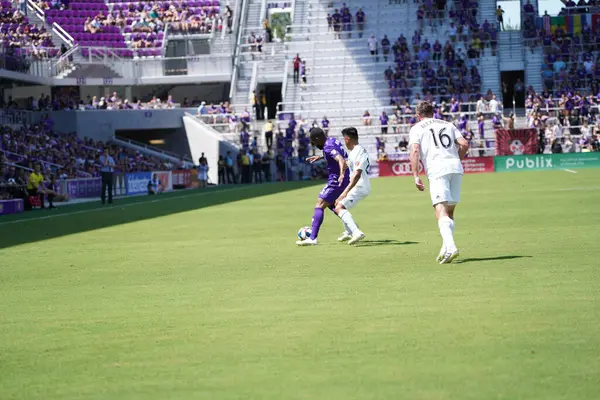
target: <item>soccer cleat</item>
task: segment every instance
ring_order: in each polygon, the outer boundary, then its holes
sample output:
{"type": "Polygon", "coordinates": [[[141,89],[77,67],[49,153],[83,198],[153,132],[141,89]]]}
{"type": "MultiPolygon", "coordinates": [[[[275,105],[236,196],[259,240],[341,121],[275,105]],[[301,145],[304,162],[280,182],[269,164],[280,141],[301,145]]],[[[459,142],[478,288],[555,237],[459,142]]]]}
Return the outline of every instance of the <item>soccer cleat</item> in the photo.
{"type": "Polygon", "coordinates": [[[344,231],[338,238],[337,240],[340,242],[344,242],[350,240],[352,237],[353,236],[346,231],[344,231]]]}
{"type": "Polygon", "coordinates": [[[443,259],[438,263],[442,264],[449,264],[459,256],[459,252],[460,251],[456,250],[452,252],[450,252],[445,254],[443,259]]]}
{"type": "Polygon", "coordinates": [[[365,234],[363,232],[359,231],[358,231],[353,234],[351,239],[348,242],[349,245],[352,245],[364,239],[365,238],[365,234]]]}
{"type": "Polygon", "coordinates": [[[443,260],[446,253],[446,247],[444,246],[441,247],[440,252],[436,259],[436,260],[438,263],[442,261],[443,260]]]}
{"type": "Polygon", "coordinates": [[[300,240],[296,241],[296,244],[299,246],[309,246],[316,245],[318,244],[317,239],[311,240],[313,239],[308,238],[304,240],[300,240]]]}

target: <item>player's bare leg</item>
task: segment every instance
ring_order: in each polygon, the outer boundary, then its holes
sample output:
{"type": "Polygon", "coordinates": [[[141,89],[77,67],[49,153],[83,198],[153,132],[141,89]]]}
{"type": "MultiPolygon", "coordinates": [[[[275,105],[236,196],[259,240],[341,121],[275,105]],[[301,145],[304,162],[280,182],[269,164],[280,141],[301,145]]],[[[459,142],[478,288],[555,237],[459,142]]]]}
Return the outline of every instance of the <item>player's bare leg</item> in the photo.
{"type": "Polygon", "coordinates": [[[350,230],[351,236],[348,240],[348,244],[352,245],[356,243],[365,238],[365,234],[359,229],[353,218],[351,214],[342,204],[338,203],[335,209],[337,214],[342,220],[346,227],[350,230]]]}
{"type": "Polygon", "coordinates": [[[459,256],[459,252],[454,241],[453,233],[454,229],[454,221],[449,216],[454,214],[455,205],[450,205],[446,202],[435,204],[435,211],[441,235],[443,239],[445,248],[445,254],[441,261],[440,259],[440,264],[450,263],[459,256]]]}
{"type": "Polygon", "coordinates": [[[331,207],[330,203],[320,198],[319,198],[315,206],[314,211],[312,222],[312,230],[311,237],[304,240],[300,240],[295,243],[298,245],[303,246],[318,245],[317,239],[319,231],[324,219],[324,209],[331,207]]]}

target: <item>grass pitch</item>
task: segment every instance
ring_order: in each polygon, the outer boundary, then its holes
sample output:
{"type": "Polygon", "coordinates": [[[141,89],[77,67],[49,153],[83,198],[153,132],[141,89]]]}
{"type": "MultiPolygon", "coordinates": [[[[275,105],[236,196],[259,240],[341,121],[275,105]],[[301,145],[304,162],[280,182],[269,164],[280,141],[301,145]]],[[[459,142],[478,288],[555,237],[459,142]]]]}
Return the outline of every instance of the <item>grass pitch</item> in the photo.
{"type": "Polygon", "coordinates": [[[296,229],[309,223],[320,186],[284,184],[169,195],[152,199],[122,199],[117,206],[98,210],[98,204],[60,209],[54,218],[36,219],[48,212],[0,218],[0,399],[412,399],[544,399],[600,399],[600,263],[598,259],[600,170],[580,170],[576,175],[562,171],[474,175],[465,176],[456,222],[456,239],[462,257],[452,266],[434,263],[441,242],[428,195],[416,192],[409,178],[374,179],[372,195],[352,212],[368,238],[356,248],[334,242],[342,223],[328,211],[316,248],[298,248],[294,245],[296,229]]]}

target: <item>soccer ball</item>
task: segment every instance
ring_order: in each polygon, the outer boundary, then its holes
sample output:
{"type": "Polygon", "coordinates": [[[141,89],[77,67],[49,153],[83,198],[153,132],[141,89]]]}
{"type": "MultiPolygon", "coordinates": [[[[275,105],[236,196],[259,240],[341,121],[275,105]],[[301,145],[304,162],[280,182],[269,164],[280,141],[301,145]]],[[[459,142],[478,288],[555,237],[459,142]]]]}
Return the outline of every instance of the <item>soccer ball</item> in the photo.
{"type": "Polygon", "coordinates": [[[300,228],[297,235],[300,240],[305,240],[311,236],[312,232],[312,228],[307,226],[305,227],[300,228]]]}

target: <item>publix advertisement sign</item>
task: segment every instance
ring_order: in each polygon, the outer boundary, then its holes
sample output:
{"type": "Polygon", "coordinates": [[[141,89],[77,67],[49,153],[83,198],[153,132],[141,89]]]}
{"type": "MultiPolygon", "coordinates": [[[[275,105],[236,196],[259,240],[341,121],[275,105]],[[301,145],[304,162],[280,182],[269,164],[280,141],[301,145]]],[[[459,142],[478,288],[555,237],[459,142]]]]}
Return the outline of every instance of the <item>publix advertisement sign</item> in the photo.
{"type": "Polygon", "coordinates": [[[565,154],[548,154],[526,155],[512,156],[494,157],[495,172],[506,172],[530,170],[541,170],[566,169],[596,167],[600,167],[600,153],[569,153],[565,154]]]}

